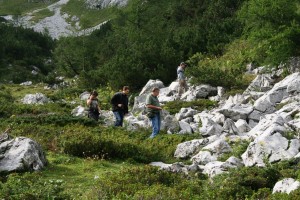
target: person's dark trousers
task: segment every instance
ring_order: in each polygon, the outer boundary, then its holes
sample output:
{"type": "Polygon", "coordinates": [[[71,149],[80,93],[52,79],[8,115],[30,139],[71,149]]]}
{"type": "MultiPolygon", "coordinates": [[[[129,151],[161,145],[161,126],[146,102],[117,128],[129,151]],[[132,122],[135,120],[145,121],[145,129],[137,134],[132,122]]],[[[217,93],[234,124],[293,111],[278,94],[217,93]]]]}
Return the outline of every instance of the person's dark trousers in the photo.
{"type": "Polygon", "coordinates": [[[123,126],[123,124],[124,112],[122,111],[115,111],[113,112],[114,114],[116,122],[115,120],[115,126],[123,126]]]}
{"type": "Polygon", "coordinates": [[[99,120],[99,113],[97,112],[89,112],[88,115],[88,117],[97,121],[99,120]]]}

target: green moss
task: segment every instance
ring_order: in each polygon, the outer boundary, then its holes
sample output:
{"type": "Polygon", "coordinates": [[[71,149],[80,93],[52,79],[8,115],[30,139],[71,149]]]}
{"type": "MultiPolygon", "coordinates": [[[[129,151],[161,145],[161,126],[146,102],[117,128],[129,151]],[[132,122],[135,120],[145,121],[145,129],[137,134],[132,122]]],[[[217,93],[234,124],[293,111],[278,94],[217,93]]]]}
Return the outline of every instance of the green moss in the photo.
{"type": "Polygon", "coordinates": [[[33,14],[33,18],[31,18],[32,21],[37,22],[42,19],[46,18],[47,17],[53,16],[55,14],[54,11],[51,11],[47,8],[43,9],[38,12],[36,12],[33,14]]]}
{"type": "Polygon", "coordinates": [[[290,103],[288,102],[284,103],[280,103],[275,106],[276,110],[280,110],[282,108],[286,105],[290,103]]]}

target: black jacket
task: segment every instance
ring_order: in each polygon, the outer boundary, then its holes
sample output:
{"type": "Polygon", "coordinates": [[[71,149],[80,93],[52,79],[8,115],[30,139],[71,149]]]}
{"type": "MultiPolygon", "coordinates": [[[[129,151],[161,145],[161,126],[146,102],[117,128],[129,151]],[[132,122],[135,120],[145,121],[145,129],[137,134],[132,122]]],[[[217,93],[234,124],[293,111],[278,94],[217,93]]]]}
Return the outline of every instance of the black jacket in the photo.
{"type": "Polygon", "coordinates": [[[111,100],[112,108],[113,111],[123,111],[125,115],[127,112],[128,114],[128,99],[127,95],[121,92],[119,92],[115,94],[114,95],[111,100]],[[116,105],[121,104],[122,104],[122,107],[119,107],[116,105]]]}

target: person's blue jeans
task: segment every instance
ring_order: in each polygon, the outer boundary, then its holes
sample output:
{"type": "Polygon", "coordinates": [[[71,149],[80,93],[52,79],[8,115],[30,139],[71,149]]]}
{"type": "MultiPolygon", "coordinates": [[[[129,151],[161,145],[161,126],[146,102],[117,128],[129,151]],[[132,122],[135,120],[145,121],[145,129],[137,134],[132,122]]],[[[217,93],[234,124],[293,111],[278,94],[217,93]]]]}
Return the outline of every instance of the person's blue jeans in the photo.
{"type": "Polygon", "coordinates": [[[114,111],[113,114],[114,112],[115,120],[116,120],[114,125],[117,126],[123,126],[123,122],[124,114],[122,111],[114,111]]]}
{"type": "Polygon", "coordinates": [[[160,113],[157,113],[153,116],[155,117],[150,118],[150,119],[152,123],[152,135],[151,133],[150,138],[152,138],[156,136],[159,132],[160,131],[161,123],[160,113]]]}

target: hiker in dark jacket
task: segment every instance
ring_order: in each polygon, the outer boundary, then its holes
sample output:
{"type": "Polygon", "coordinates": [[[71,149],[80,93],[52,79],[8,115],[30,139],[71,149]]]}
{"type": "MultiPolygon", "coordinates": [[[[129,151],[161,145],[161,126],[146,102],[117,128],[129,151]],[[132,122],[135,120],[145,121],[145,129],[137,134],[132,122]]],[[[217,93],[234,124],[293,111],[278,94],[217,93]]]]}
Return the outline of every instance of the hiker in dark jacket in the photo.
{"type": "Polygon", "coordinates": [[[123,121],[124,115],[128,113],[128,100],[129,88],[128,86],[124,86],[122,92],[118,92],[115,94],[114,95],[111,100],[112,108],[115,118],[115,126],[123,126],[123,121]]]}

